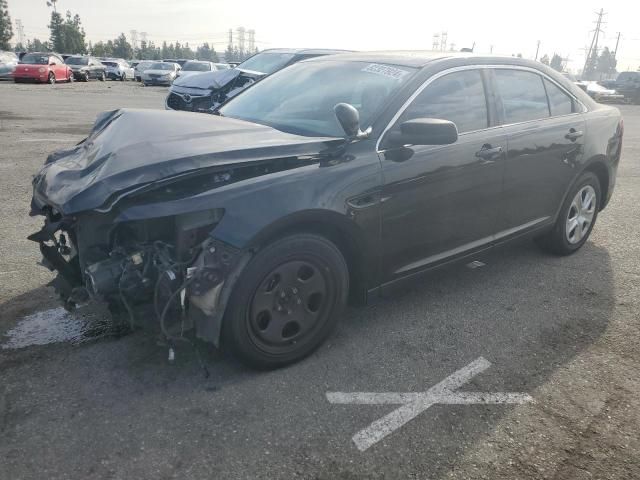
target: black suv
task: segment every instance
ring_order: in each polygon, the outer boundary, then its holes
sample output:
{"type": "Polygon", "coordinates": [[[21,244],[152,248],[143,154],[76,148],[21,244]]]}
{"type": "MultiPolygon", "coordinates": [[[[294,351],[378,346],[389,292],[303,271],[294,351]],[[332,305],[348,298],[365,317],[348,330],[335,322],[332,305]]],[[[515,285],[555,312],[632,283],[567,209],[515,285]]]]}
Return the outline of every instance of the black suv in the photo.
{"type": "Polygon", "coordinates": [[[224,102],[259,80],[281,69],[305,59],[339,53],[345,53],[345,50],[317,49],[267,49],[256,54],[232,69],[208,72],[177,79],[173,84],[166,99],[165,105],[166,109],[211,113],[224,102]]]}
{"type": "Polygon", "coordinates": [[[73,148],[52,154],[33,182],[32,214],[45,216],[44,228],[29,238],[39,243],[44,265],[59,272],[55,285],[67,307],[91,298],[104,300],[135,322],[151,318],[169,341],[181,339],[187,330],[216,345],[223,342],[248,364],[261,368],[277,367],[299,360],[319,346],[333,330],[348,299],[359,302],[382,295],[425,272],[522,236],[533,236],[541,247],[560,256],[574,253],[587,241],[599,213],[612,197],[622,145],[623,123],[617,108],[598,104],[557,72],[537,62],[510,57],[374,53],[327,56],[300,62],[270,76],[223,105],[215,116],[153,110],[118,110],[101,115],[88,138],[73,148]]]}

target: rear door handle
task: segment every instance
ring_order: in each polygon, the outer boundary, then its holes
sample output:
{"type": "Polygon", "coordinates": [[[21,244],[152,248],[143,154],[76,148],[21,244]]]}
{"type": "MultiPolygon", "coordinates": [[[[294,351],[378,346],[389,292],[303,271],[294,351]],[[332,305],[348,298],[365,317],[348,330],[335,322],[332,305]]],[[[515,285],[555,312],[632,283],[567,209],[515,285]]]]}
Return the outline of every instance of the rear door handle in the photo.
{"type": "Polygon", "coordinates": [[[493,147],[489,144],[485,144],[481,149],[475,153],[475,156],[485,161],[484,163],[493,163],[493,159],[498,156],[502,154],[503,150],[501,146],[497,147],[493,147]]]}
{"type": "Polygon", "coordinates": [[[569,140],[574,141],[576,140],[584,135],[582,131],[577,131],[573,129],[571,129],[565,136],[565,138],[569,140]]]}

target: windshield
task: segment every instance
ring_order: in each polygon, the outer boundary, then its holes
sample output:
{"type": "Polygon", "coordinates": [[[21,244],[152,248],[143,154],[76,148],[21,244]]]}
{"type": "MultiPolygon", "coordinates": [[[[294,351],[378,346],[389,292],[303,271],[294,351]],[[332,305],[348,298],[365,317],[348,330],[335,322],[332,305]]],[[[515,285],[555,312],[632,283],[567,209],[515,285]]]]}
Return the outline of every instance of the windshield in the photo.
{"type": "Polygon", "coordinates": [[[150,65],[149,70],[174,70],[174,66],[172,65],[173,64],[157,62],[159,63],[154,63],[150,65]]]}
{"type": "Polygon", "coordinates": [[[387,101],[416,71],[412,68],[360,62],[326,61],[317,61],[296,64],[262,80],[219,110],[222,115],[248,121],[267,125],[291,133],[315,136],[344,136],[344,132],[334,114],[333,108],[337,103],[346,102],[357,108],[360,114],[361,127],[364,129],[370,125],[387,101]]]}
{"type": "Polygon", "coordinates": [[[23,57],[20,63],[27,64],[36,64],[47,65],[49,62],[49,56],[47,55],[31,54],[27,54],[23,56],[23,57]]]}
{"type": "Polygon", "coordinates": [[[65,63],[69,65],[88,65],[88,58],[84,57],[70,57],[66,59],[65,63]]]}
{"type": "Polygon", "coordinates": [[[217,64],[214,64],[217,70],[223,70],[228,69],[231,67],[227,64],[219,63],[215,63],[217,64]]]}
{"type": "Polygon", "coordinates": [[[248,70],[269,74],[273,73],[284,67],[295,55],[292,53],[272,53],[267,52],[263,53],[259,53],[248,59],[239,65],[238,68],[248,70]]]}
{"type": "Polygon", "coordinates": [[[118,64],[115,62],[104,62],[103,60],[102,64],[109,67],[118,67],[118,64]]]}
{"type": "Polygon", "coordinates": [[[182,71],[210,71],[212,66],[208,63],[194,62],[187,62],[183,67],[182,71]]]}

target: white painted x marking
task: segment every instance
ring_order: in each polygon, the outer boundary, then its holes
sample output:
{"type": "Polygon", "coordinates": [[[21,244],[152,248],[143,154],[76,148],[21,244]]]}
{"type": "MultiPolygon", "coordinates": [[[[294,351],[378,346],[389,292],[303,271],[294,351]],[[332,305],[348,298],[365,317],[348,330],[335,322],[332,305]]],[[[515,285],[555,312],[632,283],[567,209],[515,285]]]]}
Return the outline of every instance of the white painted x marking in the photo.
{"type": "Polygon", "coordinates": [[[380,393],[358,392],[351,393],[335,392],[326,392],[328,402],[335,404],[354,404],[369,405],[392,404],[401,406],[387,415],[377,420],[370,425],[353,436],[353,440],[356,446],[360,451],[364,451],[435,404],[521,404],[534,401],[532,397],[523,393],[509,393],[461,392],[456,390],[477,375],[490,367],[491,363],[481,356],[473,362],[449,376],[425,392],[405,393],[380,393]]]}

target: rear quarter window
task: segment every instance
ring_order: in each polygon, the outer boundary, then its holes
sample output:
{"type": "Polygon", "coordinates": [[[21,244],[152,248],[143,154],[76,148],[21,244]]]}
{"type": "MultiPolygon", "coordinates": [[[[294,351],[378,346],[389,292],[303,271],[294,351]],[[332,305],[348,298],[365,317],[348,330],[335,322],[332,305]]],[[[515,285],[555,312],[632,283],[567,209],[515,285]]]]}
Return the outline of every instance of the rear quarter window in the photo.
{"type": "Polygon", "coordinates": [[[575,111],[574,102],[572,98],[555,84],[544,78],[544,85],[548,95],[550,111],[552,116],[557,116],[570,114],[575,111]]]}
{"type": "Polygon", "coordinates": [[[496,69],[495,74],[496,87],[501,100],[504,123],[510,124],[546,118],[550,116],[549,107],[542,77],[535,73],[521,70],[503,69],[496,69]]]}

